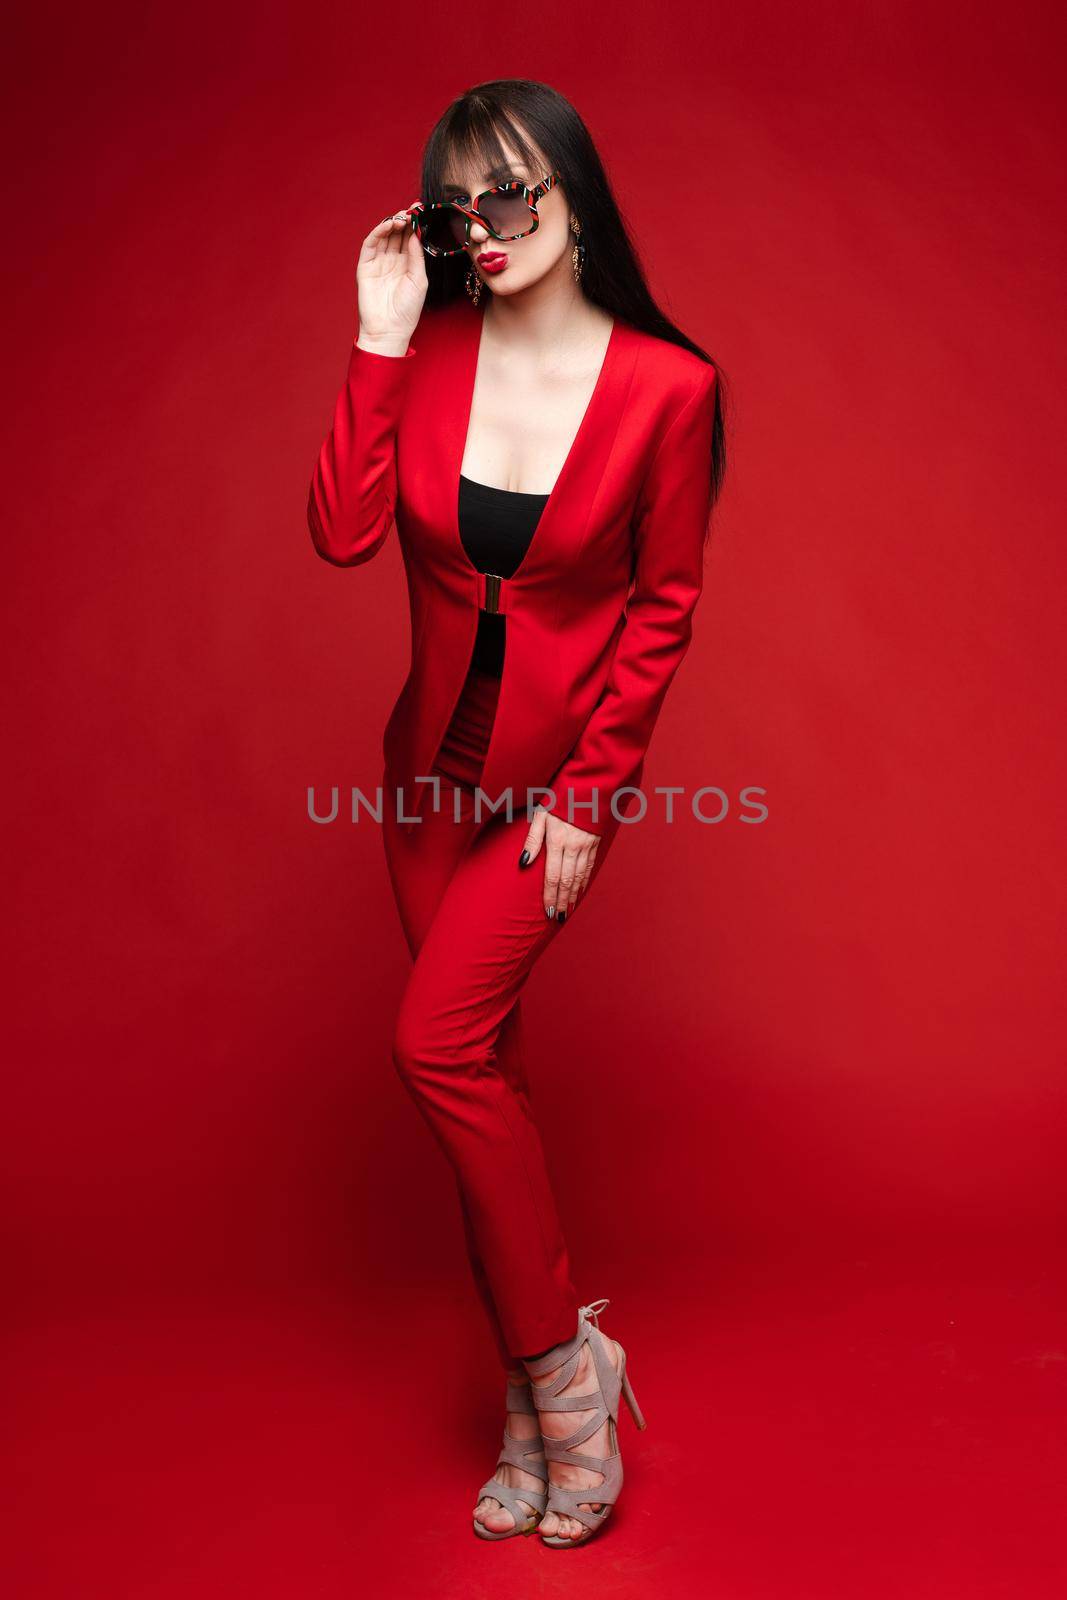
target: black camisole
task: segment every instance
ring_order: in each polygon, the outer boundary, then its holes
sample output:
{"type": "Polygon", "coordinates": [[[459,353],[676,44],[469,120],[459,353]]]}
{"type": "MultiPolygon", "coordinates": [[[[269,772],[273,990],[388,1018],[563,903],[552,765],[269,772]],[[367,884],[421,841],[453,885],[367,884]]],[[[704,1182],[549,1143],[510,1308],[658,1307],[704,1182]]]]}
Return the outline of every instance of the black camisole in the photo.
{"type": "MultiPolygon", "coordinates": [[[[469,559],[479,572],[493,572],[507,579],[515,573],[527,552],[549,495],[504,490],[477,482],[461,474],[459,482],[459,522],[461,538],[469,559]]],[[[480,610],[471,664],[491,676],[501,678],[503,669],[506,616],[480,610]]]]}

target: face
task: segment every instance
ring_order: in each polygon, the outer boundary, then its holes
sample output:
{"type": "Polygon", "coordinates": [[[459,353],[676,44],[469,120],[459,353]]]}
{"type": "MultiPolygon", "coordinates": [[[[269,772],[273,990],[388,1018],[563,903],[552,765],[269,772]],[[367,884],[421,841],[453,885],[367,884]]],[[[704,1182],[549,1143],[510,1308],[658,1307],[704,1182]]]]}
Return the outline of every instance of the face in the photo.
{"type": "MultiPolygon", "coordinates": [[[[571,209],[560,180],[537,202],[538,227],[525,237],[498,242],[480,223],[472,223],[466,252],[472,268],[496,296],[513,295],[554,273],[570,271],[570,257],[575,237],[570,230],[571,209]]],[[[504,165],[489,171],[456,160],[449,166],[441,198],[468,202],[500,182],[519,180],[532,189],[553,170],[547,160],[532,170],[515,150],[506,146],[507,158],[504,165]]]]}

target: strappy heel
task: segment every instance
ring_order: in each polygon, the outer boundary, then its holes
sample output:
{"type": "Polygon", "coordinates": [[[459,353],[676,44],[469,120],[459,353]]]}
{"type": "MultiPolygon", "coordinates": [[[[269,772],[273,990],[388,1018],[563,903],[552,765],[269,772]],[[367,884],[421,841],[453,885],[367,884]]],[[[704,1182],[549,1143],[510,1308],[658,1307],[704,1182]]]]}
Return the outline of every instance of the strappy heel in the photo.
{"type": "MultiPolygon", "coordinates": [[[[540,1478],[546,1487],[542,1490],[509,1487],[495,1476],[483,1484],[477,1495],[476,1506],[487,1496],[497,1499],[513,1518],[513,1527],[503,1530],[492,1530],[475,1519],[472,1525],[478,1537],[489,1540],[499,1540],[535,1532],[546,1509],[549,1482],[544,1447],[539,1432],[527,1439],[519,1439],[509,1433],[505,1422],[502,1447],[494,1472],[506,1464],[540,1478]],[[531,1514],[527,1507],[535,1507],[535,1514],[531,1514]]],[[[507,1382],[506,1408],[507,1412],[537,1415],[529,1383],[519,1384],[507,1382]]]]}
{"type": "Polygon", "coordinates": [[[605,1526],[623,1485],[623,1468],[617,1441],[617,1424],[620,1396],[625,1399],[637,1428],[647,1427],[626,1371],[626,1352],[618,1341],[612,1340],[618,1354],[618,1367],[613,1366],[600,1339],[590,1339],[590,1329],[599,1328],[598,1315],[610,1302],[606,1298],[579,1308],[578,1330],[573,1339],[525,1365],[530,1377],[537,1378],[557,1368],[561,1369],[550,1384],[536,1386],[535,1408],[540,1411],[590,1411],[594,1414],[572,1434],[556,1441],[542,1435],[546,1462],[567,1463],[602,1475],[602,1483],[570,1491],[549,1482],[546,1510],[581,1522],[585,1531],[576,1538],[542,1534],[542,1543],[553,1548],[569,1548],[585,1543],[605,1526]],[[584,1394],[563,1394],[578,1372],[582,1347],[589,1342],[599,1390],[584,1394]],[[605,1458],[579,1453],[574,1450],[607,1423],[611,1451],[605,1458]],[[581,1508],[595,1503],[602,1505],[600,1513],[581,1508]]]}

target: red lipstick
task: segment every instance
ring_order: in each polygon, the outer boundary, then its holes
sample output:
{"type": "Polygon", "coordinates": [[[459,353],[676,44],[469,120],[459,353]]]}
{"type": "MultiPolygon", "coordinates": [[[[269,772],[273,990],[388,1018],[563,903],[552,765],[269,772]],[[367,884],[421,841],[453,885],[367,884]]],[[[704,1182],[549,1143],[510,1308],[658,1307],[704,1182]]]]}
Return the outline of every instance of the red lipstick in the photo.
{"type": "Polygon", "coordinates": [[[509,258],[504,253],[487,251],[478,255],[476,259],[479,266],[488,273],[496,273],[506,267],[509,258]]]}

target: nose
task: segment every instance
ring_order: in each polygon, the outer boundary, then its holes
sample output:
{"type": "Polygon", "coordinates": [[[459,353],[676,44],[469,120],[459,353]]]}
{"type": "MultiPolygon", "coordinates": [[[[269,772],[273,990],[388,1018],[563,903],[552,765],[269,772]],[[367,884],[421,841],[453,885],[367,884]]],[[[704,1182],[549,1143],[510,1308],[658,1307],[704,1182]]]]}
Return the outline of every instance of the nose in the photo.
{"type": "Polygon", "coordinates": [[[472,243],[480,245],[485,243],[490,237],[489,233],[481,223],[472,220],[470,231],[470,238],[472,243]]]}

